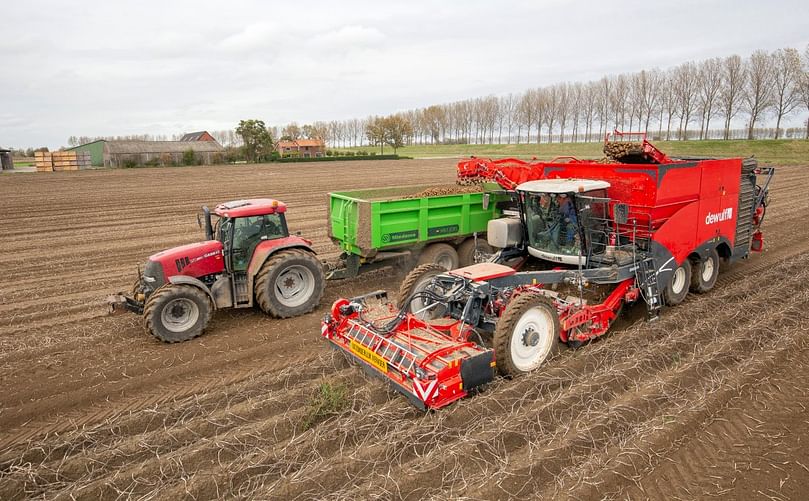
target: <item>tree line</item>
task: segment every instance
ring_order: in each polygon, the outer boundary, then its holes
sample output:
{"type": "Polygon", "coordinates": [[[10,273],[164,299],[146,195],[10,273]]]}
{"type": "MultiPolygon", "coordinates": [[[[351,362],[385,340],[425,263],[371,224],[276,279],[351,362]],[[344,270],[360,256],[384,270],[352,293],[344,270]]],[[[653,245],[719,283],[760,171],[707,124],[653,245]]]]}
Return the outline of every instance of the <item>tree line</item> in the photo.
{"type": "MultiPolygon", "coordinates": [[[[643,131],[658,140],[792,138],[809,138],[809,49],[809,44],[802,52],[792,47],[770,52],[759,50],[744,58],[734,55],[687,62],[665,70],[657,69],[607,76],[587,82],[564,82],[501,96],[491,95],[404,111],[385,116],[314,122],[302,125],[293,122],[283,126],[262,126],[268,133],[259,149],[264,150],[275,140],[322,139],[331,147],[389,146],[395,150],[408,144],[494,144],[602,141],[605,133],[612,130],[643,131]],[[783,121],[797,114],[805,117],[801,128],[782,128],[783,121]],[[744,129],[733,128],[734,123],[744,123],[744,129]]],[[[245,142],[244,130],[209,131],[221,145],[242,149],[247,145],[246,157],[261,156],[261,152],[245,142]]],[[[67,143],[72,146],[101,139],[179,140],[182,135],[143,135],[100,137],[71,136],[67,143]]]]}
{"type": "MultiPolygon", "coordinates": [[[[782,128],[783,120],[795,114],[809,112],[809,45],[802,53],[791,47],[770,52],[759,50],[745,58],[735,55],[685,63],[666,70],[657,69],[607,76],[588,82],[565,82],[501,96],[490,95],[396,113],[384,118],[405,124],[403,144],[451,144],[464,143],[491,144],[598,141],[611,129],[643,131],[660,140],[756,138],[809,137],[809,120],[805,120],[805,129],[782,128]],[[741,120],[745,123],[743,132],[731,126],[741,120]]],[[[298,138],[321,138],[334,147],[351,147],[384,143],[374,131],[382,117],[370,117],[299,125],[294,122],[280,128],[270,127],[274,137],[298,138]]]]}

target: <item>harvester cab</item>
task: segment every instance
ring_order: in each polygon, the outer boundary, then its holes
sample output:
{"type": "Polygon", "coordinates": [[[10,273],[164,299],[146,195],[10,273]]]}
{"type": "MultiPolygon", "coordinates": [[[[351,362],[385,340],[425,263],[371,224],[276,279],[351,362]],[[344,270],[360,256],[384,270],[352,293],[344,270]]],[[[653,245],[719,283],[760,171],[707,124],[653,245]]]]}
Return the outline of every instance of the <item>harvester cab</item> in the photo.
{"type": "Polygon", "coordinates": [[[586,265],[588,255],[603,253],[607,245],[608,228],[606,219],[609,201],[605,191],[610,186],[608,182],[598,180],[576,179],[546,179],[523,183],[516,188],[524,209],[520,212],[524,216],[525,233],[528,253],[535,257],[558,263],[577,265],[586,265]]]}
{"type": "Polygon", "coordinates": [[[146,328],[156,337],[165,342],[185,341],[202,334],[214,309],[252,307],[255,303],[266,313],[279,318],[297,316],[313,310],[319,302],[325,286],[324,271],[311,246],[312,242],[296,235],[289,234],[285,216],[286,205],[274,199],[249,199],[218,204],[213,211],[204,206],[196,222],[205,229],[205,241],[172,248],[150,256],[131,293],[121,293],[107,298],[111,313],[130,311],[143,316],[146,328]]]}

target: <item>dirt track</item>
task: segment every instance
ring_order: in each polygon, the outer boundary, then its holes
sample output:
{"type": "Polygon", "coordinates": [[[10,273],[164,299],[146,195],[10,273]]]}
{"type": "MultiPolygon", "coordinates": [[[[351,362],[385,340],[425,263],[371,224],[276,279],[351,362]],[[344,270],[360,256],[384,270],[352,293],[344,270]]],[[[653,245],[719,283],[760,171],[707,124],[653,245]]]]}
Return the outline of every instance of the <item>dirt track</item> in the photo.
{"type": "Polygon", "coordinates": [[[484,394],[425,417],[331,352],[319,338],[319,319],[334,298],[380,288],[396,289],[397,277],[383,273],[329,285],[321,309],[304,317],[279,322],[252,311],[219,312],[203,338],[177,345],[162,345],[145,334],[137,316],[105,317],[101,302],[106,294],[128,287],[148,253],[200,238],[194,215],[199,206],[229,199],[273,195],[290,204],[290,227],[313,239],[323,259],[337,255],[325,235],[325,194],[328,190],[453,181],[454,161],[341,162],[324,165],[154,169],[0,176],[0,260],[5,272],[0,287],[0,498],[45,497],[176,497],[329,498],[337,499],[451,497],[482,499],[535,496],[595,499],[610,497],[690,499],[715,495],[733,499],[800,499],[809,489],[809,346],[805,313],[809,305],[809,236],[804,223],[809,206],[805,191],[809,169],[781,168],[778,172],[765,225],[767,252],[729,270],[712,292],[665,312],[659,322],[631,324],[600,341],[567,353],[533,376],[496,383],[484,394]],[[307,431],[301,427],[311,395],[322,381],[343,381],[352,392],[352,409],[307,431]]]}

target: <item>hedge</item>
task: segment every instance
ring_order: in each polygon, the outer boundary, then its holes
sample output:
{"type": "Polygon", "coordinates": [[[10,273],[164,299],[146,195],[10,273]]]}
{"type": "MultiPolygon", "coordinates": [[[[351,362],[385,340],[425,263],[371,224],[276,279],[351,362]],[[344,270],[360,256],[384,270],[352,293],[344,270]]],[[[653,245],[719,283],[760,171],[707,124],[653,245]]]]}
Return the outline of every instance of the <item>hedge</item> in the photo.
{"type": "Polygon", "coordinates": [[[386,155],[351,156],[323,157],[290,157],[282,158],[272,161],[283,163],[306,162],[317,162],[340,161],[367,160],[387,160],[410,159],[411,157],[400,156],[392,154],[386,155]]]}

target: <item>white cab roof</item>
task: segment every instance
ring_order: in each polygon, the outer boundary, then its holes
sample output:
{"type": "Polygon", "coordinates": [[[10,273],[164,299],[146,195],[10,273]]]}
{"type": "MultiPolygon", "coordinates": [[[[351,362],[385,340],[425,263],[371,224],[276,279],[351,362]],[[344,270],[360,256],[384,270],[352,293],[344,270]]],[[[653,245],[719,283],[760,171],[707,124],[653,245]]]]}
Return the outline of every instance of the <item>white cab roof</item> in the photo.
{"type": "Polygon", "coordinates": [[[579,179],[544,179],[542,180],[528,181],[517,186],[516,190],[535,193],[556,193],[585,192],[598,189],[605,189],[611,187],[608,182],[601,180],[579,179]]]}

